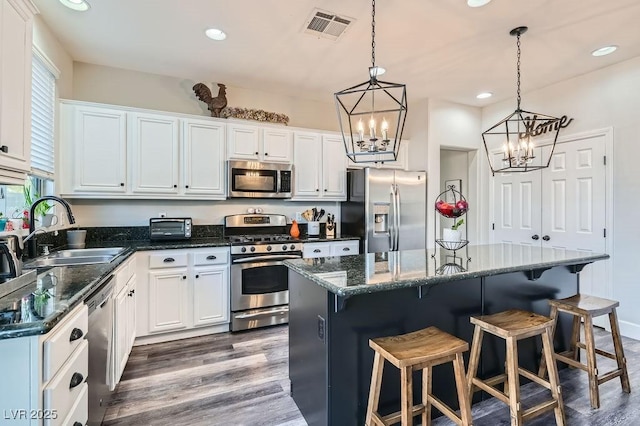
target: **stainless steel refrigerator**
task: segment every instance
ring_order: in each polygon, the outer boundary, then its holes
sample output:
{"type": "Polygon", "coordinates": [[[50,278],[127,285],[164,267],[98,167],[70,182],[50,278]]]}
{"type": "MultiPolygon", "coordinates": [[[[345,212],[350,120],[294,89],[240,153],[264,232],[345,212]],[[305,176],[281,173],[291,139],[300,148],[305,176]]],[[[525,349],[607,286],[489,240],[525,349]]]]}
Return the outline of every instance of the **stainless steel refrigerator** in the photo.
{"type": "Polygon", "coordinates": [[[341,203],[341,231],[343,235],[357,236],[361,237],[361,253],[371,253],[426,248],[426,171],[402,171],[366,168],[358,170],[349,170],[347,175],[348,193],[347,201],[341,203]]]}

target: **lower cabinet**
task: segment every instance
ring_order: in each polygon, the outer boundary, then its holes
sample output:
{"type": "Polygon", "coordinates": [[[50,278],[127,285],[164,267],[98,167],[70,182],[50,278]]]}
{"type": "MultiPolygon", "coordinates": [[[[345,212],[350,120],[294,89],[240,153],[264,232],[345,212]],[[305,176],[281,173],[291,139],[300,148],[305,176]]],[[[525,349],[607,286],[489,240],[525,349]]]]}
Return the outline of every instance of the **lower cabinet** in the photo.
{"type": "Polygon", "coordinates": [[[88,420],[87,385],[86,380],[88,373],[88,342],[85,337],[88,331],[88,310],[86,304],[81,304],[75,308],[59,323],[45,335],[19,337],[0,340],[0,375],[3,384],[0,388],[0,424],[39,426],[43,425],[48,426],[86,424],[88,420]]]}
{"type": "Polygon", "coordinates": [[[313,258],[334,256],[337,257],[348,255],[354,255],[359,254],[359,240],[344,240],[346,241],[323,242],[303,243],[303,258],[313,258]]]}
{"type": "Polygon", "coordinates": [[[141,342],[146,340],[157,341],[169,340],[220,331],[228,331],[230,319],[229,304],[229,249],[224,247],[142,252],[137,275],[147,277],[138,281],[137,316],[137,336],[141,342]],[[215,329],[206,328],[215,325],[215,329]],[[153,338],[164,335],[168,337],[153,338]]]}
{"type": "Polygon", "coordinates": [[[119,267],[114,273],[115,277],[114,298],[114,328],[112,350],[112,368],[113,376],[111,382],[111,390],[115,389],[115,385],[119,382],[127,362],[135,339],[136,333],[136,267],[137,253],[119,267]]]}

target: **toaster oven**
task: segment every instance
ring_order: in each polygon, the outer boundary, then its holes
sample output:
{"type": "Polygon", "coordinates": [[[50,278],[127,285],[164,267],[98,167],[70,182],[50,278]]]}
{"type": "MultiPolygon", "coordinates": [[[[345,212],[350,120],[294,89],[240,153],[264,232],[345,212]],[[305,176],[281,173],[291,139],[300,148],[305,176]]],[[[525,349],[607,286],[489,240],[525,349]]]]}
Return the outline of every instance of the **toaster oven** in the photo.
{"type": "Polygon", "coordinates": [[[192,226],[192,218],[151,218],[149,225],[150,240],[179,240],[191,238],[192,226]]]}

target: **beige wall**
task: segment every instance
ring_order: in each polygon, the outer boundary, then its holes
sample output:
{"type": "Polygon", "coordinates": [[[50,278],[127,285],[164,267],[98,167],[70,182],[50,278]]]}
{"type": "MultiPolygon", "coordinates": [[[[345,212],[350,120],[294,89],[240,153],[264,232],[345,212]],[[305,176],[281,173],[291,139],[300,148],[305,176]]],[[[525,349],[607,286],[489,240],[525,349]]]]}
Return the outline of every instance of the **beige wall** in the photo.
{"type": "Polygon", "coordinates": [[[57,94],[59,98],[73,98],[73,61],[71,57],[38,14],[36,14],[33,29],[33,43],[58,69],[60,73],[57,83],[57,94]]]}
{"type": "MultiPolygon", "coordinates": [[[[94,102],[120,105],[165,111],[210,116],[205,104],[196,98],[192,88],[198,82],[190,79],[165,76],[79,62],[74,62],[73,99],[94,102]]],[[[319,102],[237,87],[227,86],[226,96],[228,101],[228,106],[258,109],[285,114],[290,118],[289,126],[335,131],[339,130],[337,117],[332,94],[327,94],[327,102],[319,102]]],[[[210,87],[215,86],[213,93],[217,94],[217,85],[212,82],[204,82],[210,87]]]]}

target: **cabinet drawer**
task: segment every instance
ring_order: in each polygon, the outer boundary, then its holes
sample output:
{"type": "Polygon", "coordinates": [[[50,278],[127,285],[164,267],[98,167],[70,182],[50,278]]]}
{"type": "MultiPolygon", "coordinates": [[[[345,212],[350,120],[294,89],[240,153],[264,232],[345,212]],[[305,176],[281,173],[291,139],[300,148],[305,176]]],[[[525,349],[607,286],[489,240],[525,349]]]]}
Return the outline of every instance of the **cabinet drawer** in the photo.
{"type": "Polygon", "coordinates": [[[43,393],[44,399],[43,410],[56,410],[57,416],[63,419],[67,417],[74,404],[80,396],[88,373],[88,341],[84,338],[81,344],[71,357],[57,373],[49,384],[45,387],[43,393]]]}
{"type": "Polygon", "coordinates": [[[331,255],[331,243],[305,243],[303,246],[303,258],[307,258],[326,257],[331,255]]]}
{"type": "Polygon", "coordinates": [[[65,426],[86,425],[88,420],[88,385],[86,382],[79,386],[81,389],[80,394],[71,408],[66,418],[63,418],[59,416],[55,419],[50,420],[49,423],[45,422],[45,426],[65,426]]]}
{"type": "Polygon", "coordinates": [[[65,322],[56,326],[53,331],[49,333],[43,344],[43,382],[49,381],[63,364],[75,349],[83,342],[88,330],[88,308],[83,304],[77,308],[73,313],[69,315],[65,322]]]}
{"type": "Polygon", "coordinates": [[[188,259],[187,253],[179,253],[175,252],[171,253],[153,254],[149,255],[149,269],[163,268],[186,267],[188,262],[187,257],[188,259]]]}
{"type": "Polygon", "coordinates": [[[339,256],[352,255],[359,254],[359,241],[353,240],[354,241],[335,242],[331,244],[331,256],[339,256]]]}
{"type": "Polygon", "coordinates": [[[229,263],[229,251],[225,249],[223,250],[218,250],[206,252],[198,253],[194,253],[194,265],[208,265],[219,264],[224,265],[229,263]]]}

